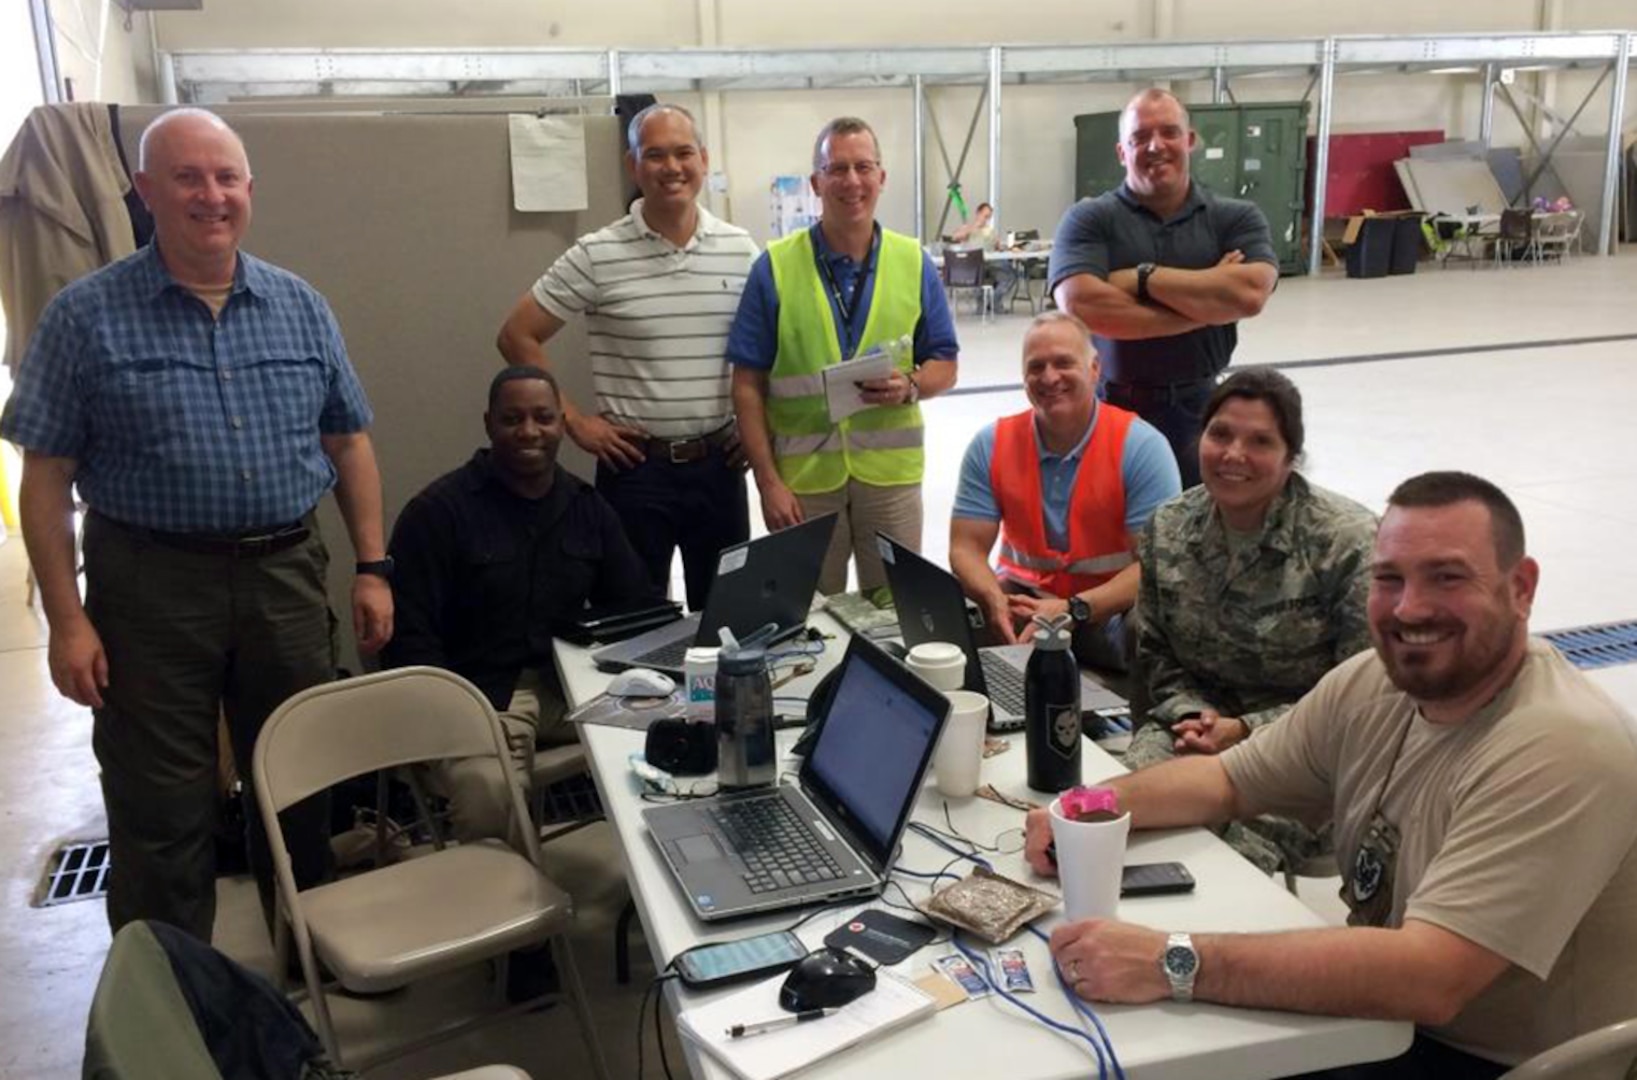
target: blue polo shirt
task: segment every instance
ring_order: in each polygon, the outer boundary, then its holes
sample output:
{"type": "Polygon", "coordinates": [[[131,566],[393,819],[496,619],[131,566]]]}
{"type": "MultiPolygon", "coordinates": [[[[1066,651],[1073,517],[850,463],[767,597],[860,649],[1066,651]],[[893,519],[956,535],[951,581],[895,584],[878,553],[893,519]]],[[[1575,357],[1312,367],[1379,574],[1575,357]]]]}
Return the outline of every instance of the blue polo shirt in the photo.
{"type": "Polygon", "coordinates": [[[203,533],[244,532],[297,521],[333,486],[336,475],[319,436],[362,431],[373,417],[325,299],[301,278],[240,251],[230,294],[219,317],[168,273],[153,244],[62,289],[45,311],[20,366],[13,394],[0,421],[0,435],[39,455],[76,459],[78,491],[93,509],[121,522],[164,531],[203,533]]]}
{"type": "MultiPolygon", "coordinates": [[[[1216,265],[1227,251],[1240,250],[1246,261],[1278,265],[1267,220],[1255,203],[1217,196],[1195,181],[1181,209],[1164,221],[1141,204],[1125,185],[1093,198],[1081,200],[1068,209],[1057,227],[1049,264],[1049,288],[1076,274],[1089,274],[1104,281],[1112,271],[1133,268],[1144,262],[1184,269],[1207,269],[1216,265]]],[[[1120,340],[1094,333],[1093,337],[1106,381],[1137,385],[1184,383],[1212,378],[1229,366],[1237,340],[1236,323],[1203,327],[1172,337],[1120,340]]]]}
{"type": "MultiPolygon", "coordinates": [[[[742,295],[727,342],[727,359],[734,365],[770,371],[777,354],[779,302],[769,257],[764,251],[754,263],[742,295]]],[[[843,295],[858,298],[850,321],[844,321],[833,290],[826,289],[844,360],[853,356],[868,319],[881,240],[880,227],[876,228],[867,277],[857,281],[864,267],[847,255],[832,251],[825,243],[819,224],[809,228],[817,267],[822,277],[826,263],[843,295]]],[[[952,318],[938,274],[929,257],[922,253],[921,314],[913,333],[913,357],[917,364],[929,359],[956,360],[959,348],[952,318]]]]}

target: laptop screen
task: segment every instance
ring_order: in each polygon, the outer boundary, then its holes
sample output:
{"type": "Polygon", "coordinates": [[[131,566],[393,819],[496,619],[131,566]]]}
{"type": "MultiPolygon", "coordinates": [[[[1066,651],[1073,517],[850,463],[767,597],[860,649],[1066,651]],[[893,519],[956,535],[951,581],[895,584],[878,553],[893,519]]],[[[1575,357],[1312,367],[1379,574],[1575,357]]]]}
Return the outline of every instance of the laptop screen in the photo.
{"type": "Polygon", "coordinates": [[[949,701],[885,653],[859,636],[850,642],[819,736],[803,769],[802,780],[881,865],[886,865],[911,810],[949,708],[949,701]]]}

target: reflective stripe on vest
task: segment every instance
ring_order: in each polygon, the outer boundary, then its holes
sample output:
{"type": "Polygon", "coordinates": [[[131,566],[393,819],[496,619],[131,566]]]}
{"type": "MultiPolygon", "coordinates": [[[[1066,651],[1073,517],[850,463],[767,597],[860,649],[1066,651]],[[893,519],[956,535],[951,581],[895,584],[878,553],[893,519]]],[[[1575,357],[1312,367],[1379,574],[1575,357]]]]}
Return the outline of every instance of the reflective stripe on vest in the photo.
{"type": "MultiPolygon", "coordinates": [[[[918,405],[870,407],[834,425],[830,422],[823,393],[822,370],[843,360],[829,297],[816,264],[810,230],[803,230],[767,246],[779,304],[777,350],[769,379],[768,422],[780,475],[795,494],[814,494],[837,490],[850,478],[885,486],[920,483],[924,471],[923,428],[918,405]]],[[[921,314],[922,251],[912,238],[882,229],[868,317],[856,353],[861,355],[885,342],[913,334],[921,314]]]]}
{"type": "Polygon", "coordinates": [[[991,486],[1003,519],[998,561],[1003,574],[1059,597],[1067,597],[1103,583],[1135,561],[1125,523],[1125,494],[1121,470],[1125,440],[1135,414],[1105,403],[1098,404],[1095,425],[1076,471],[1070,503],[1067,552],[1054,551],[1047,540],[1040,470],[1040,453],[1032,410],[998,420],[990,473],[991,486]]]}

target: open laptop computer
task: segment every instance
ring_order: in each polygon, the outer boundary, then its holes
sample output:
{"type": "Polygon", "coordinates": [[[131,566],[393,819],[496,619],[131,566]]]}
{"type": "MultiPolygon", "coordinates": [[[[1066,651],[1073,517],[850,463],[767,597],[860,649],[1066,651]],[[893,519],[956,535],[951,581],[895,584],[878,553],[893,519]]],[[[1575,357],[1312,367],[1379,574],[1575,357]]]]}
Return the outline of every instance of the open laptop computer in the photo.
{"type": "Polygon", "coordinates": [[[868,640],[852,637],[815,741],[794,783],[652,807],[642,813],[646,826],[695,913],[706,921],[878,894],[883,888],[950,708],[949,700],[868,640]]]}
{"type": "MultiPolygon", "coordinates": [[[[1032,644],[978,647],[973,622],[977,612],[969,613],[966,598],[957,578],[886,535],[877,532],[877,541],[898,615],[901,634],[906,648],[933,641],[957,644],[967,653],[966,687],[989,697],[991,707],[990,731],[997,732],[1022,730],[1025,720],[1024,675],[1032,644]]],[[[1127,701],[1081,672],[1082,713],[1126,709],[1127,701]]]]}
{"type": "Polygon", "coordinates": [[[838,515],[830,514],[727,548],[720,553],[718,568],[702,611],[593,653],[591,658],[600,669],[617,671],[632,667],[645,667],[682,678],[686,649],[695,645],[714,647],[720,645],[719,629],[726,626],[740,639],[770,624],[777,626],[771,640],[778,641],[804,628],[813,600],[814,590],[838,515]]]}

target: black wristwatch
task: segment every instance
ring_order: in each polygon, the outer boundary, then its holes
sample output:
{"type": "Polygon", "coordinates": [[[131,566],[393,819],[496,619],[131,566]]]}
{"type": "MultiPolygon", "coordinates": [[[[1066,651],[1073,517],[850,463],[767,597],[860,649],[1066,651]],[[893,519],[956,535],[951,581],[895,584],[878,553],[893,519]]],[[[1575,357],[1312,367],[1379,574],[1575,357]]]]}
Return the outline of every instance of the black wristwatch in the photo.
{"type": "Polygon", "coordinates": [[[1093,616],[1092,604],[1080,595],[1072,595],[1068,600],[1068,611],[1076,626],[1090,624],[1093,616]]]}
{"type": "Polygon", "coordinates": [[[1150,298],[1148,286],[1148,280],[1157,268],[1155,263],[1149,262],[1143,262],[1136,267],[1136,281],[1137,285],[1136,298],[1141,302],[1148,302],[1150,298]]]}
{"type": "Polygon", "coordinates": [[[389,555],[379,560],[356,562],[355,569],[355,575],[370,575],[382,578],[388,581],[392,579],[395,567],[395,560],[389,555]]]}

